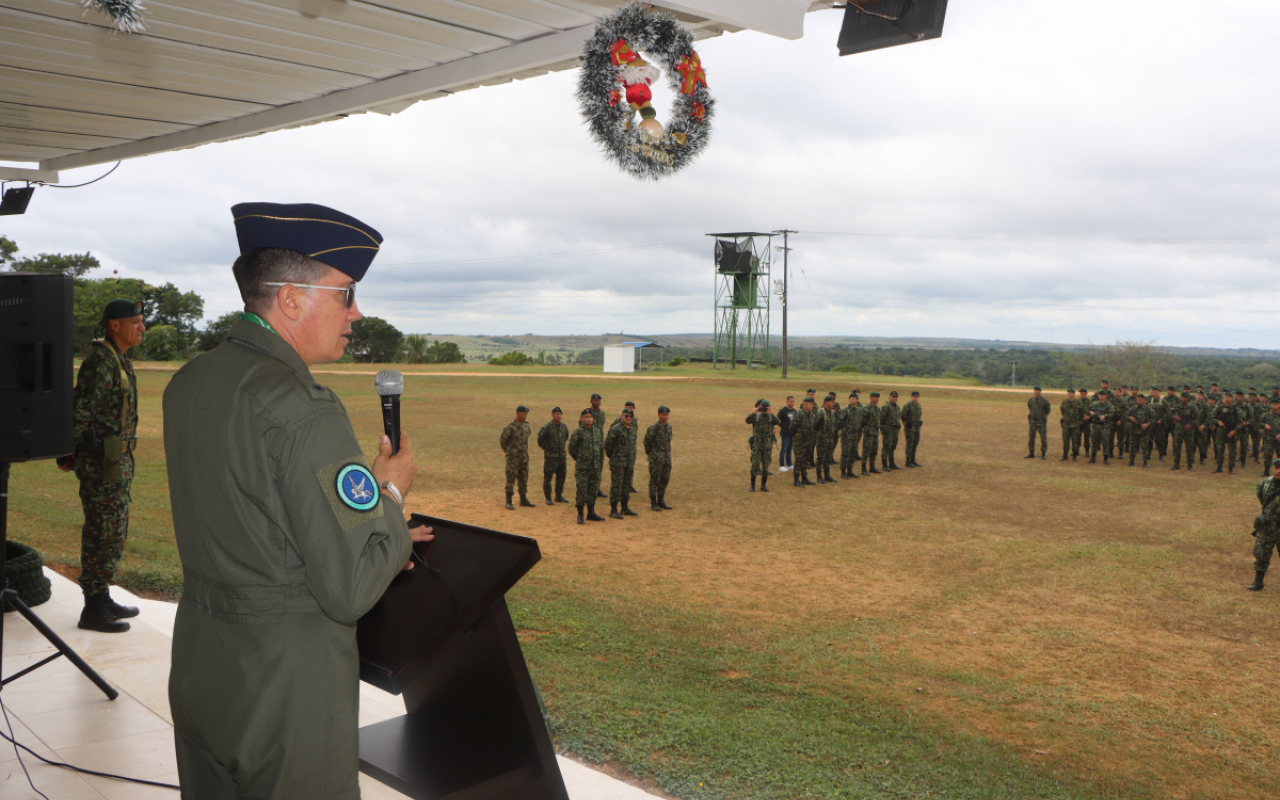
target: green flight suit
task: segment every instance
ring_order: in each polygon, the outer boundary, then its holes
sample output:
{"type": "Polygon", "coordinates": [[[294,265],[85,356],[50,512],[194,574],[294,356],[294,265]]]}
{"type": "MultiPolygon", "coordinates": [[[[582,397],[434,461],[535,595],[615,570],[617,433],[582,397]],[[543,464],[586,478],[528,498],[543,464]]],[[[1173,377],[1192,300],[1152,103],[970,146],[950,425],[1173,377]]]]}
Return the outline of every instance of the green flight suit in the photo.
{"type": "Polygon", "coordinates": [[[225,342],[176,372],[164,394],[164,434],[175,536],[184,572],[184,588],[175,619],[169,692],[183,798],[358,798],[358,659],[355,624],[378,600],[409,558],[412,537],[399,509],[378,490],[345,408],[334,392],[317,384],[294,348],[265,326],[243,319],[232,327],[225,342]]]}

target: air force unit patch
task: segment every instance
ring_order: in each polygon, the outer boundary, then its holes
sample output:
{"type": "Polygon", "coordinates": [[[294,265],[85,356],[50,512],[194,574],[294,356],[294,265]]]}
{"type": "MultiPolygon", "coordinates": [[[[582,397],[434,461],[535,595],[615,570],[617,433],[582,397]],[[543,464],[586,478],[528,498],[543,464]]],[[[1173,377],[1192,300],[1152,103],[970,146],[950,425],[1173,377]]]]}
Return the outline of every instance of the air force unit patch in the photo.
{"type": "Polygon", "coordinates": [[[336,489],[339,499],[348,507],[359,512],[367,512],[377,507],[381,495],[376,481],[370,471],[360,463],[348,463],[339,470],[336,477],[336,489]]]}

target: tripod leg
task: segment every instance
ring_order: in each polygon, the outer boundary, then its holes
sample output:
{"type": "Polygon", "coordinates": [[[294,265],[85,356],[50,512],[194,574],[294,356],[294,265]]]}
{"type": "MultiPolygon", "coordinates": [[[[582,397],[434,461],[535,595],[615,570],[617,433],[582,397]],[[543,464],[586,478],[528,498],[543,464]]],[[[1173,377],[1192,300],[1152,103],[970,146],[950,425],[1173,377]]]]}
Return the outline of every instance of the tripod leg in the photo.
{"type": "Polygon", "coordinates": [[[118,691],[111,686],[50,628],[11,590],[0,591],[0,599],[10,604],[34,627],[104,693],[109,700],[118,698],[118,691]]]}

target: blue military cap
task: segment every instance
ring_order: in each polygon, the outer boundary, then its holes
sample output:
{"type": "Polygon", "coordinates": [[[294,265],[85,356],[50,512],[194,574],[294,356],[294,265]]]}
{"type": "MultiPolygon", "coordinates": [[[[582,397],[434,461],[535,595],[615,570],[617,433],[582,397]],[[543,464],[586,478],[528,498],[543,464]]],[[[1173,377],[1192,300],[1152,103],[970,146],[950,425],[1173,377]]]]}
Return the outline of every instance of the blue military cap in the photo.
{"type": "Polygon", "coordinates": [[[277,248],[297,251],[340,271],[357,281],[362,280],[384,239],[380,233],[361,221],[333,209],[315,204],[283,204],[258,202],[236,204],[232,209],[241,255],[260,248],[277,248]]]}

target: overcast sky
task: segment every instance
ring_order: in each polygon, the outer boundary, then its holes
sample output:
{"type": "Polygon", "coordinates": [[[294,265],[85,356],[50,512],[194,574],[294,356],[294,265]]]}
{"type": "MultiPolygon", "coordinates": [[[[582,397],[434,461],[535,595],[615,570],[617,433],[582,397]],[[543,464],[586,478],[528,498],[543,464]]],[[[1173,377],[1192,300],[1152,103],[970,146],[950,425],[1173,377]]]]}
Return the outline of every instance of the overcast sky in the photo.
{"type": "MultiPolygon", "coordinates": [[[[1280,284],[1280,112],[1275,81],[1280,72],[1280,4],[1270,0],[1224,0],[1210,4],[1139,0],[1103,7],[1018,0],[951,0],[942,39],[841,58],[835,47],[842,11],[809,14],[804,39],[792,42],[745,31],[698,44],[719,109],[712,143],[689,169],[657,184],[639,183],[604,162],[580,121],[573,96],[576,70],[425,102],[395,116],[361,115],[338,122],[124,162],[114,175],[84,190],[38,190],[25,216],[0,219],[0,232],[16,240],[24,253],[91,251],[112,271],[201,293],[209,318],[239,307],[229,267],[237,254],[229,207],[239,201],[318,202],[352,214],[382,231],[387,241],[360,289],[360,309],[410,332],[487,334],[670,333],[712,330],[712,231],[792,229],[790,331],[795,334],[906,335],[1081,343],[1134,339],[1178,346],[1276,347],[1275,285],[1280,284]]],[[[106,170],[98,166],[62,174],[65,183],[87,180],[106,170]]],[[[775,303],[772,328],[781,331],[781,310],[775,303]]],[[[654,102],[665,117],[664,85],[654,102]]]]}

